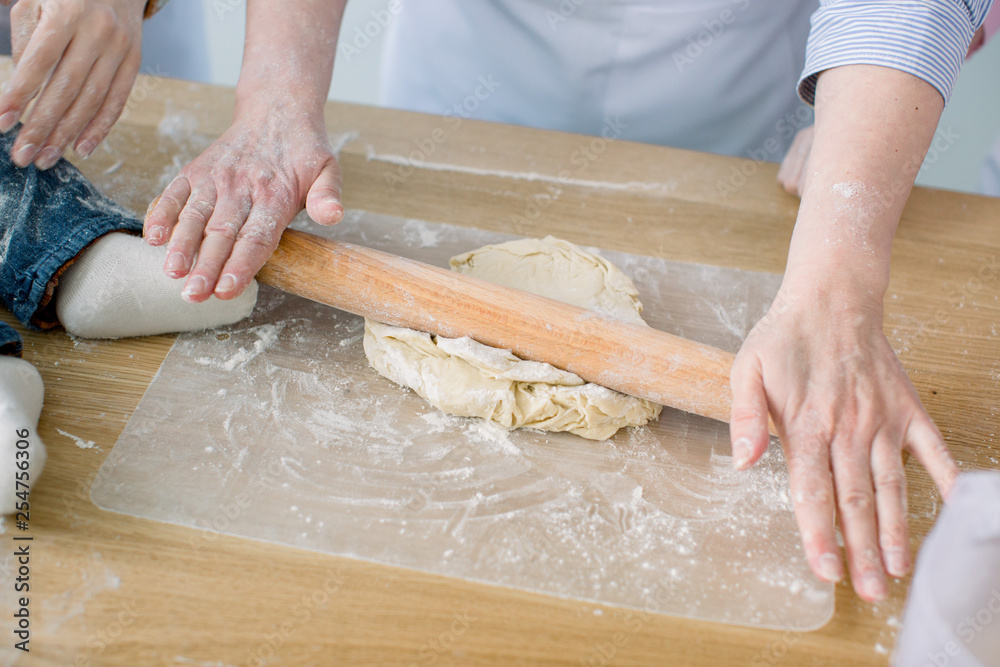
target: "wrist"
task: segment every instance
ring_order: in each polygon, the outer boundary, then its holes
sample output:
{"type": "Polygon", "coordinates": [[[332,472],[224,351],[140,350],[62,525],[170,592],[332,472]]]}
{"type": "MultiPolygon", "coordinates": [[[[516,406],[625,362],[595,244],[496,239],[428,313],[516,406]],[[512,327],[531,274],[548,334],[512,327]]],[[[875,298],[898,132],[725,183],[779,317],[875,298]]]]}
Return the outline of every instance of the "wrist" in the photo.
{"type": "Polygon", "coordinates": [[[307,93],[291,92],[276,92],[271,88],[248,85],[237,87],[234,114],[234,123],[258,123],[263,120],[276,117],[284,117],[290,127],[304,123],[315,128],[325,128],[324,106],[325,98],[316,99],[316,95],[311,96],[307,93]],[[268,90],[267,94],[263,94],[261,90],[268,90]]]}
{"type": "Polygon", "coordinates": [[[793,266],[791,262],[783,277],[779,292],[787,302],[800,305],[807,309],[817,309],[848,316],[869,315],[881,319],[884,295],[888,285],[888,272],[882,277],[881,272],[870,270],[859,270],[849,262],[824,261],[824,262],[797,264],[793,266]]]}

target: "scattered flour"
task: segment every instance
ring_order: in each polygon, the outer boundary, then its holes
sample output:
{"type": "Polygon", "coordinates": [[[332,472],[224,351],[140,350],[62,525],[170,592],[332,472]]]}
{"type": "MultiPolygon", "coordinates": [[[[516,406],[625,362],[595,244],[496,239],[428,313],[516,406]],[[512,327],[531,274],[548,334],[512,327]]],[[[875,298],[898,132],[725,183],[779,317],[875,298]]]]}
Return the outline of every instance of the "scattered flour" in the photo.
{"type": "Polygon", "coordinates": [[[249,348],[242,347],[231,357],[225,361],[220,361],[211,357],[199,357],[194,359],[195,363],[220,369],[229,372],[242,368],[257,357],[276,342],[280,333],[286,326],[288,322],[279,322],[272,324],[264,324],[245,330],[253,333],[258,337],[249,348]]]}
{"type": "Polygon", "coordinates": [[[437,247],[441,233],[441,229],[431,229],[425,221],[412,219],[406,222],[403,228],[403,232],[407,237],[408,242],[412,245],[422,248],[426,248],[437,247]]]}
{"type": "Polygon", "coordinates": [[[445,171],[529,181],[581,187],[603,190],[638,191],[669,193],[676,190],[677,184],[672,181],[658,183],[637,181],[619,182],[573,178],[565,178],[560,176],[533,172],[512,171],[499,169],[487,169],[463,165],[435,163],[421,160],[412,160],[407,157],[400,155],[378,153],[374,147],[369,145],[366,150],[367,161],[377,160],[406,167],[414,167],[434,171],[445,171]]]}
{"type": "Polygon", "coordinates": [[[349,142],[360,138],[360,133],[357,131],[351,131],[329,137],[332,153],[339,158],[341,150],[349,142]]]}
{"type": "Polygon", "coordinates": [[[860,182],[855,181],[851,182],[843,182],[837,183],[832,186],[832,191],[846,199],[852,199],[863,193],[864,189],[864,184],[860,182]]]}
{"type": "Polygon", "coordinates": [[[56,431],[65,437],[72,439],[80,449],[90,449],[94,448],[96,443],[94,441],[90,441],[71,434],[61,429],[57,428],[56,431]]]}

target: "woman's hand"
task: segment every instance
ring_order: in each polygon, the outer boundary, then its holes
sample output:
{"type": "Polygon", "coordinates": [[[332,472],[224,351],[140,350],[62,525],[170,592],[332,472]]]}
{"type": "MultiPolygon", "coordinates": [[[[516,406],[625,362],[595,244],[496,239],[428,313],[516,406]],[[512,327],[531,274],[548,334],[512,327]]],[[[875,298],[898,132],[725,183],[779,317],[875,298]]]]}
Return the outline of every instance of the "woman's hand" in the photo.
{"type": "Polygon", "coordinates": [[[803,191],[814,137],[814,126],[810,125],[799,131],[794,139],[779,168],[777,179],[788,193],[800,197],[803,191]]]}
{"type": "Polygon", "coordinates": [[[36,101],[22,128],[12,150],[12,160],[21,168],[33,163],[41,170],[53,166],[72,142],[78,155],[86,157],[103,141],[123,110],[139,70],[141,59],[141,34],[145,0],[19,0],[11,10],[13,56],[17,64],[14,75],[0,95],[0,132],[8,132],[22,119],[31,101],[36,101]]]}
{"type": "Polygon", "coordinates": [[[911,565],[907,524],[907,498],[901,451],[908,448],[928,471],[943,495],[947,494],[958,471],[943,440],[882,331],[882,300],[858,297],[864,289],[832,289],[823,277],[788,274],[772,307],[747,338],[732,368],[733,410],[731,430],[734,464],[742,470],[756,462],[768,447],[767,417],[772,415],[786,455],[797,522],[811,569],[823,580],[839,581],[844,573],[834,530],[834,516],[839,516],[852,582],[859,595],[870,602],[887,596],[886,572],[895,577],[905,576],[911,565]]]}
{"type": "Polygon", "coordinates": [[[304,114],[278,107],[267,106],[242,116],[202,154],[182,170],[150,208],[145,221],[144,236],[152,246],[169,242],[164,272],[172,278],[188,277],[182,292],[187,301],[202,302],[213,296],[230,300],[241,293],[274,250],[284,229],[305,205],[313,219],[322,224],[335,224],[343,218],[343,208],[340,202],[341,172],[328,142],[322,114],[310,114],[311,120],[298,121],[304,114]]]}

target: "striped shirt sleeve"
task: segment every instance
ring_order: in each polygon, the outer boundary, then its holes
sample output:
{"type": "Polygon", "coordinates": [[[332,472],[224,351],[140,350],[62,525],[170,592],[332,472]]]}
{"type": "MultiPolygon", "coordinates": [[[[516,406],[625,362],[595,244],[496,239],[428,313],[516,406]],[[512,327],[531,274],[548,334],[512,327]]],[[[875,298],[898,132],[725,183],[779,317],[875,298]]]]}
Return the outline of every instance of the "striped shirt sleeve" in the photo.
{"type": "Polygon", "coordinates": [[[904,71],[925,80],[936,88],[947,102],[975,32],[983,21],[994,0],[822,0],[812,19],[812,26],[807,46],[806,62],[798,87],[799,96],[808,104],[814,104],[817,78],[822,71],[835,67],[854,64],[880,65],[904,71]]]}

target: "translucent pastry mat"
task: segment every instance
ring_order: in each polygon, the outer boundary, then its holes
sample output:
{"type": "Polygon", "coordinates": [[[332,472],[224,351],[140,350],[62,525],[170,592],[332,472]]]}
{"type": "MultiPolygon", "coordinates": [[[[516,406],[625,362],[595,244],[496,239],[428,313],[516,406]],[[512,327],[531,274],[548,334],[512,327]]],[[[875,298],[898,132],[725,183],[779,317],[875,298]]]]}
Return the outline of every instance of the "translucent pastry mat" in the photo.
{"type": "MultiPolygon", "coordinates": [[[[762,462],[746,473],[733,471],[726,425],[665,408],[658,422],[597,443],[573,435],[504,429],[476,419],[446,416],[369,368],[363,352],[363,319],[262,286],[257,309],[249,320],[217,331],[180,335],[95,480],[91,498],[103,509],[180,525],[577,600],[741,625],[804,630],[821,626],[833,615],[834,588],[817,580],[808,570],[793,517],[783,456],[776,439],[762,462]]],[[[733,351],[776,293],[778,276],[601,251],[636,281],[651,326],[733,351]]],[[[298,228],[443,266],[452,255],[514,236],[354,211],[332,229],[297,220],[298,228]]]]}

